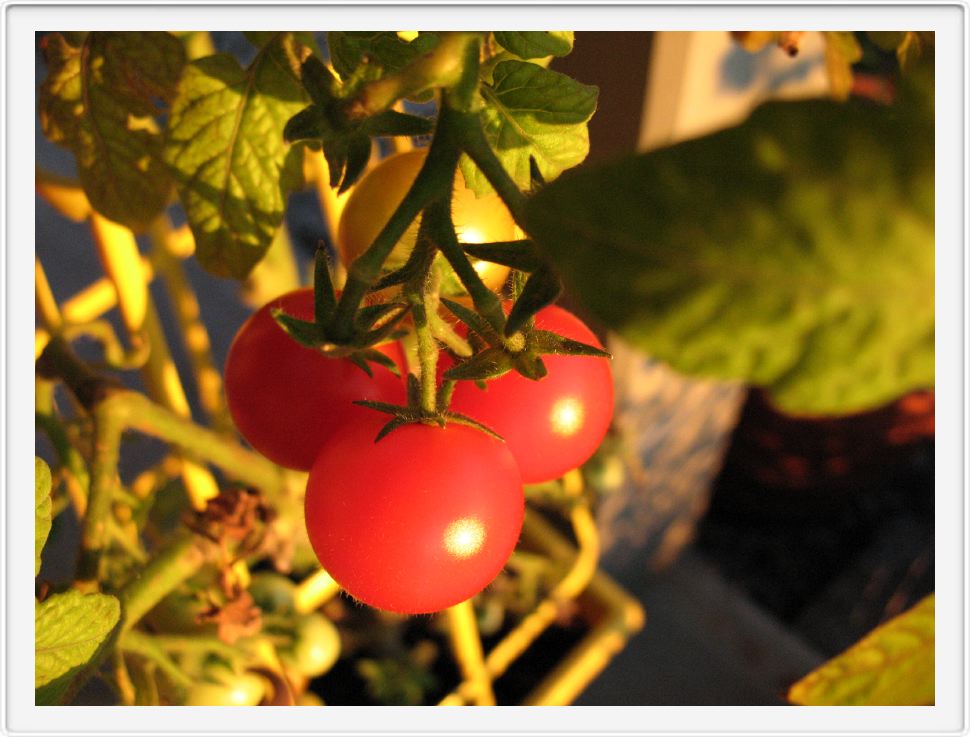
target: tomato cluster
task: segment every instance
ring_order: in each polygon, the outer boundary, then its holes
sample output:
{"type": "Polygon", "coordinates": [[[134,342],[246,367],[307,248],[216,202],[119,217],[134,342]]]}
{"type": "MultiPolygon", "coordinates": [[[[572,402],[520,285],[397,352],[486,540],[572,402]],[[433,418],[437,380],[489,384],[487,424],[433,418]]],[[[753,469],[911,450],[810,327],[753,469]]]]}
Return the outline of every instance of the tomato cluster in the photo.
{"type": "MultiPolygon", "coordinates": [[[[313,291],[305,288],[280,297],[256,312],[242,327],[232,344],[225,370],[227,401],[239,431],[254,448],[281,466],[309,471],[305,502],[307,533],[321,564],[351,596],[378,608],[409,614],[433,612],[464,601],[486,587],[506,563],[518,539],[524,514],[523,484],[549,481],[586,462],[603,439],[612,415],[613,391],[608,361],[573,355],[543,355],[548,374],[537,382],[511,372],[488,382],[484,389],[469,381],[458,381],[449,409],[486,425],[504,438],[504,442],[466,424],[404,424],[374,442],[387,417],[352,403],[359,399],[398,405],[406,404],[406,382],[384,367],[373,365],[371,377],[348,359],[330,357],[298,343],[284,332],[271,313],[275,309],[304,320],[313,320],[313,291]]],[[[348,265],[370,245],[410,186],[425,158],[422,150],[385,159],[357,185],[343,212],[336,241],[342,261],[348,265]]],[[[476,199],[458,178],[452,204],[457,231],[468,243],[514,240],[515,224],[498,197],[476,199]]],[[[595,335],[574,315],[555,306],[536,314],[536,328],[600,347],[595,335]]],[[[508,268],[480,262],[474,266],[489,287],[498,291],[507,277],[508,268]]],[[[396,245],[391,266],[403,264],[414,245],[414,227],[396,245]]],[[[378,347],[406,373],[402,346],[393,342],[378,347]]],[[[440,354],[440,372],[455,364],[448,353],[440,354]]]]}

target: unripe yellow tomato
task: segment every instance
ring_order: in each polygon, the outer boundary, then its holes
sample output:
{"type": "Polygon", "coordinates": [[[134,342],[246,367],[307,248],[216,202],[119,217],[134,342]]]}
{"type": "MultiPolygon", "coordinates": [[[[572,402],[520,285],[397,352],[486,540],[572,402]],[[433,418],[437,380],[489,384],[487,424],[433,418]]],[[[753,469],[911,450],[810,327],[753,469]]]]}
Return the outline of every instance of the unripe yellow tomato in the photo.
{"type": "MultiPolygon", "coordinates": [[[[347,267],[369,247],[404,198],[425,160],[426,149],[416,149],[393,155],[383,160],[357,183],[342,212],[336,236],[336,246],[342,262],[347,267]]],[[[459,241],[466,243],[479,243],[515,240],[516,227],[511,214],[495,193],[478,199],[465,185],[461,171],[457,171],[452,203],[452,214],[459,241]]],[[[385,270],[394,270],[405,263],[416,241],[420,218],[417,218],[400,239],[385,264],[385,270]]],[[[500,289],[508,275],[509,267],[472,259],[474,267],[486,285],[494,291],[500,289]]],[[[449,271],[441,290],[446,295],[462,294],[463,290],[455,275],[449,271]]]]}

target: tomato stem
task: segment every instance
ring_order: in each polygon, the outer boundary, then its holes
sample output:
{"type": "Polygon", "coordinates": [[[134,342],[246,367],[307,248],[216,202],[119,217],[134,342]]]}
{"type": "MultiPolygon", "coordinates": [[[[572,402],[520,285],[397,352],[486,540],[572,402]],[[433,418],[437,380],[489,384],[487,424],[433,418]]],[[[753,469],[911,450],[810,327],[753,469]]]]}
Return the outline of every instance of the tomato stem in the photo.
{"type": "Polygon", "coordinates": [[[354,317],[365,294],[378,281],[384,263],[407,228],[423,210],[435,199],[450,194],[453,178],[460,152],[450,133],[440,120],[426,158],[414,182],[406,195],[368,249],[349,266],[347,281],[328,329],[331,338],[337,343],[351,340],[354,330],[354,317]]]}

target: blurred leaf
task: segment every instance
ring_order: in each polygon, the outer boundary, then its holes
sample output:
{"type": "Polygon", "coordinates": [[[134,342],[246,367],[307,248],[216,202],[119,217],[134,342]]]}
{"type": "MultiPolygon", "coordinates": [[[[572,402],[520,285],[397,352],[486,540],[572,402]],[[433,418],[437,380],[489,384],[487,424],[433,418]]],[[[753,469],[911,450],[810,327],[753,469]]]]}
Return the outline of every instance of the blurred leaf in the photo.
{"type": "Polygon", "coordinates": [[[41,566],[41,555],[51,529],[52,519],[52,512],[51,489],[52,481],[50,469],[42,459],[35,457],[35,576],[39,574],[41,566]]]}
{"type": "MultiPolygon", "coordinates": [[[[537,166],[546,182],[555,179],[561,172],[582,162],[587,155],[589,146],[587,123],[596,109],[598,88],[580,83],[567,76],[528,62],[509,60],[495,66],[492,84],[483,84],[481,89],[485,104],[482,114],[486,136],[500,160],[520,188],[527,189],[531,186],[530,157],[534,157],[537,166]]],[[[466,185],[480,195],[491,192],[492,188],[483,175],[467,156],[462,156],[461,169],[466,185]]]]}
{"type": "Polygon", "coordinates": [[[846,100],[849,96],[853,83],[852,64],[862,59],[862,50],[853,32],[837,32],[825,31],[824,35],[826,43],[825,52],[826,67],[830,85],[830,93],[836,100],[846,100]]]}
{"type": "Polygon", "coordinates": [[[529,201],[525,212],[529,230],[574,293],[594,315],[636,345],[686,374],[742,380],[768,387],[779,407],[790,412],[816,414],[855,412],[880,405],[912,389],[934,385],[934,126],[932,84],[918,96],[904,95],[896,108],[882,108],[862,101],[840,104],[825,100],[769,103],[757,109],[744,125],[599,168],[574,172],[547,186],[529,201]]]}
{"type": "Polygon", "coordinates": [[[158,102],[171,100],[185,63],[184,47],[178,38],[166,32],[90,32],[75,44],[57,32],[44,37],[43,48],[49,72],[38,94],[41,128],[50,140],[71,149],[76,158],[80,181],[93,207],[106,217],[135,229],[142,229],[163,209],[171,191],[171,177],[162,159],[162,138],[154,117],[161,113],[158,102]]]}
{"type": "Polygon", "coordinates": [[[177,187],[196,241],[196,254],[202,266],[215,275],[243,279],[267,251],[283,219],[287,193],[302,185],[302,148],[287,146],[282,134],[286,122],[308,103],[299,75],[299,64],[308,49],[290,33],[278,33],[262,47],[249,67],[243,70],[232,56],[221,54],[196,60],[187,66],[171,115],[165,156],[175,172],[177,187]]]}
{"type": "Polygon", "coordinates": [[[787,695],[790,702],[801,705],[903,706],[933,705],[935,698],[935,595],[931,594],[909,610],[877,628],[846,651],[824,664],[792,686],[787,695]]]}
{"type": "Polygon", "coordinates": [[[331,65],[344,81],[354,74],[362,64],[378,67],[384,74],[401,69],[419,56],[431,50],[438,42],[438,34],[423,32],[411,41],[405,41],[393,31],[335,31],[327,34],[331,65]]]}
{"type": "Polygon", "coordinates": [[[496,42],[508,51],[523,59],[533,59],[551,56],[561,57],[567,55],[572,51],[574,36],[573,31],[495,31],[494,35],[496,42]]]}
{"type": "Polygon", "coordinates": [[[53,594],[44,601],[35,603],[35,697],[38,705],[58,703],[75,678],[94,659],[120,619],[120,603],[115,597],[103,594],[84,594],[72,589],[63,593],[53,594]]]}

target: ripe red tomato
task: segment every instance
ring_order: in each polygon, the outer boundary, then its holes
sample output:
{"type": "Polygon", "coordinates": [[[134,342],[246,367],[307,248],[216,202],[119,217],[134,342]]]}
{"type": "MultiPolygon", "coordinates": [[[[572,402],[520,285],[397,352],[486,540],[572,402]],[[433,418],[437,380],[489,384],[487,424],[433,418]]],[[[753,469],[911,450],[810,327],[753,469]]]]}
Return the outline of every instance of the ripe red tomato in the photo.
{"type": "MultiPolygon", "coordinates": [[[[401,404],[406,401],[405,382],[384,367],[372,364],[373,378],[347,359],[331,358],[300,345],[283,331],[269,312],[277,306],[288,314],[308,320],[313,318],[313,289],[307,288],[291,292],[272,301],[253,314],[238,332],[230,348],[225,367],[225,391],[230,412],[240,432],[255,449],[280,466],[307,471],[329,435],[374,412],[351,403],[363,399],[401,404]]],[[[383,345],[378,349],[389,356],[403,369],[405,357],[397,342],[383,345]]]]}
{"type": "Polygon", "coordinates": [[[306,523],[310,541],[324,569],[353,597],[374,607],[406,614],[431,613],[464,601],[482,590],[501,570],[518,541],[524,513],[524,499],[518,467],[504,444],[476,429],[452,423],[443,428],[418,424],[403,425],[375,444],[373,440],[386,418],[376,416],[369,421],[357,423],[333,437],[322,449],[310,473],[305,500],[306,523]]]}
{"type": "MultiPolygon", "coordinates": [[[[487,383],[483,391],[472,381],[458,381],[450,408],[479,421],[502,435],[519,465],[524,483],[539,483],[557,478],[588,460],[604,438],[612,419],[614,398],[612,375],[609,360],[596,357],[560,355],[543,355],[542,359],[548,370],[547,376],[535,382],[513,371],[487,383]]],[[[602,347],[594,333],[578,318],[562,308],[550,305],[536,315],[536,328],[557,333],[581,342],[602,347]]],[[[443,371],[454,364],[446,357],[441,363],[443,371]]]]}

